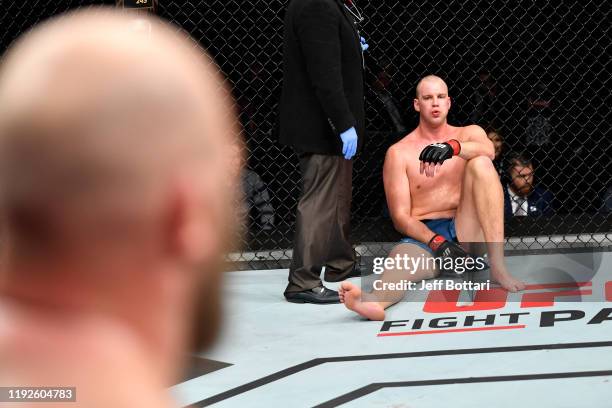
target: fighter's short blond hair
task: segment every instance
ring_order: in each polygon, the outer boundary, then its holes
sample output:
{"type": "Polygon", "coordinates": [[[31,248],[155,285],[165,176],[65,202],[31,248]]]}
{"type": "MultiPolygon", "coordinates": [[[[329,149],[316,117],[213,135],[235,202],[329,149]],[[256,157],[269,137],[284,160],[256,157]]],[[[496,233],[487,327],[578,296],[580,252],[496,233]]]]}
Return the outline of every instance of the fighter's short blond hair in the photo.
{"type": "Polygon", "coordinates": [[[433,80],[440,81],[446,85],[444,86],[447,86],[444,80],[440,77],[436,75],[430,74],[420,79],[417,84],[415,88],[415,97],[418,98],[419,96],[419,91],[420,87],[425,81],[429,81],[433,80]]]}

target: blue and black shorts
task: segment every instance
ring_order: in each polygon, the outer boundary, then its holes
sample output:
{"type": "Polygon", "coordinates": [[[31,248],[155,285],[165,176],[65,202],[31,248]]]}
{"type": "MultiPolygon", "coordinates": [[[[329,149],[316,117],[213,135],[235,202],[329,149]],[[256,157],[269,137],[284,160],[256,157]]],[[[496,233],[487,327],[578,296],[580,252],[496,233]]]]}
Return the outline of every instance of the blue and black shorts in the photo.
{"type": "MultiPolygon", "coordinates": [[[[455,222],[454,218],[445,218],[443,219],[421,220],[427,227],[435,233],[443,236],[446,240],[451,241],[458,242],[457,237],[455,226],[455,222]]],[[[409,237],[405,237],[399,242],[404,243],[410,243],[415,244],[433,254],[433,251],[424,243],[409,237]]]]}

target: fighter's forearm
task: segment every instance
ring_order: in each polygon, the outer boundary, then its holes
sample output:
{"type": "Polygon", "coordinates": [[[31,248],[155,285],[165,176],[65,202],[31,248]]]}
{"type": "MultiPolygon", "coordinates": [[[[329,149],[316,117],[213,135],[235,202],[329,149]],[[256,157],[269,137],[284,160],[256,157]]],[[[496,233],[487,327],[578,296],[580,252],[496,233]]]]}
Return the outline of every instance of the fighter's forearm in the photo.
{"type": "Polygon", "coordinates": [[[429,243],[435,234],[435,233],[428,228],[424,223],[413,217],[407,216],[405,217],[398,217],[398,219],[394,219],[394,226],[396,230],[406,236],[410,237],[426,244],[429,243]]]}
{"type": "Polygon", "coordinates": [[[495,156],[494,148],[492,144],[483,143],[478,141],[467,141],[465,142],[461,142],[461,148],[460,152],[458,156],[466,160],[469,160],[476,157],[480,156],[484,156],[489,157],[492,161],[495,156]]]}

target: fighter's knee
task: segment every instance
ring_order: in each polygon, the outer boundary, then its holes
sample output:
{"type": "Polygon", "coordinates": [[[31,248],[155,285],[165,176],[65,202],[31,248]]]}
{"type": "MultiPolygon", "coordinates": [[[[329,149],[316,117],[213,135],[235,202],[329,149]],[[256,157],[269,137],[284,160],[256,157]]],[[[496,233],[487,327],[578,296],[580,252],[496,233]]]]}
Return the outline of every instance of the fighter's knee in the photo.
{"type": "Polygon", "coordinates": [[[491,159],[485,156],[477,156],[467,161],[466,170],[472,174],[480,175],[485,174],[497,174],[495,168],[491,159]]]}

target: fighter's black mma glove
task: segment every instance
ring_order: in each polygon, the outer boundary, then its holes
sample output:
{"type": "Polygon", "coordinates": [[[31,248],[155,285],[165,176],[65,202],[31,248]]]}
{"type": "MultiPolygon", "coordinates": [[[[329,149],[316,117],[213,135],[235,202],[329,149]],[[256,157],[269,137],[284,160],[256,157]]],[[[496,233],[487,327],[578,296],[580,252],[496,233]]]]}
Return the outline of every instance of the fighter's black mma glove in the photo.
{"type": "Polygon", "coordinates": [[[437,143],[431,144],[425,147],[421,152],[418,160],[427,163],[440,164],[444,161],[453,157],[459,154],[461,150],[460,142],[454,139],[451,139],[446,142],[442,143],[437,143]]]}
{"type": "Polygon", "coordinates": [[[454,267],[456,258],[466,258],[470,256],[461,246],[454,242],[446,240],[443,236],[437,234],[429,241],[428,246],[432,249],[433,253],[436,258],[442,258],[440,263],[442,267],[440,272],[447,274],[457,274],[454,267]],[[448,260],[452,258],[452,262],[448,260]]]}

